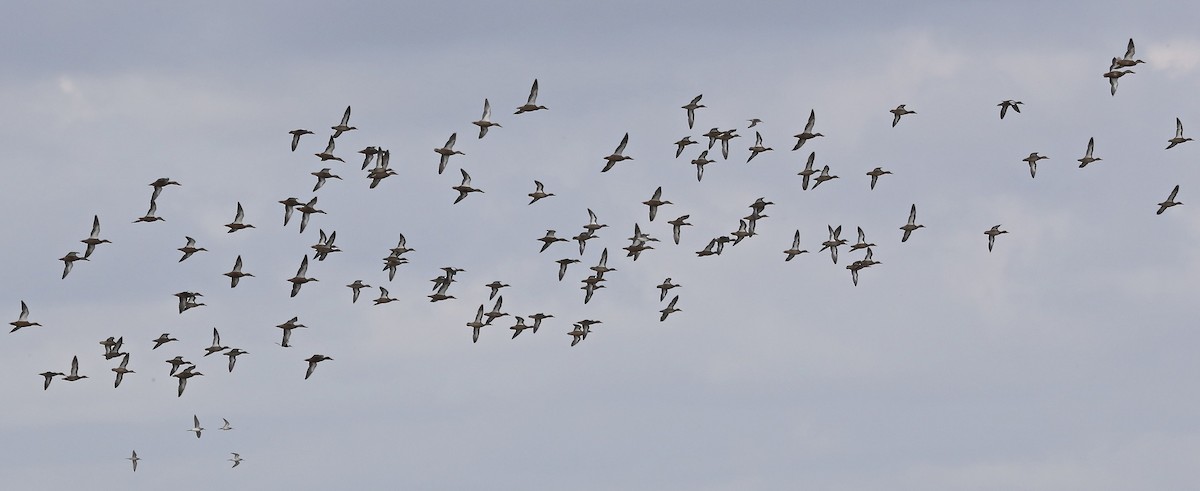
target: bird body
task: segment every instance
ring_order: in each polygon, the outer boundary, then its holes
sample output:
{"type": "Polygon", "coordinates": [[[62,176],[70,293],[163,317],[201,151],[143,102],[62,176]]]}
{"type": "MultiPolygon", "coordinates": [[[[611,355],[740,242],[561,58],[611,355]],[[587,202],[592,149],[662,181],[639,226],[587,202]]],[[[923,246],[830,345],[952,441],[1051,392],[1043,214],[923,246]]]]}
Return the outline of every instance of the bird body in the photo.
{"type": "Polygon", "coordinates": [[[234,221],[225,225],[228,229],[227,233],[231,233],[248,228],[254,228],[253,225],[243,223],[244,217],[244,210],[240,202],[238,202],[234,221]]]}
{"type": "Polygon", "coordinates": [[[538,95],[538,82],[536,78],[532,85],[526,104],[519,106],[514,114],[520,114],[540,110],[544,110],[548,109],[547,107],[538,105],[535,103],[538,95]]]}
{"type": "Polygon", "coordinates": [[[693,128],[695,113],[695,109],[707,107],[699,103],[703,96],[703,93],[695,97],[687,104],[680,107],[686,110],[687,114],[688,126],[689,130],[693,128]]]}
{"type": "Polygon", "coordinates": [[[1165,201],[1158,204],[1159,208],[1156,213],[1156,214],[1160,215],[1167,209],[1173,206],[1184,204],[1181,202],[1176,202],[1175,199],[1180,189],[1180,185],[1176,185],[1173,189],[1168,197],[1165,201]]]}
{"type": "Polygon", "coordinates": [[[616,163],[626,160],[632,160],[633,158],[628,156],[622,155],[628,142],[629,134],[626,132],[623,138],[612,154],[608,156],[604,157],[606,164],[601,172],[606,172],[611,170],[616,163]]]}
{"type": "Polygon", "coordinates": [[[909,114],[916,114],[915,111],[908,110],[905,108],[905,104],[901,104],[893,109],[888,111],[893,114],[892,128],[896,126],[900,120],[902,116],[909,114]]]}
{"type": "Polygon", "coordinates": [[[924,225],[919,225],[915,223],[916,219],[916,211],[915,204],[913,204],[910,211],[908,222],[903,226],[899,228],[904,231],[902,242],[906,242],[914,230],[924,227],[924,225]]]}
{"type": "Polygon", "coordinates": [[[442,174],[448,164],[450,157],[454,155],[465,155],[463,152],[454,150],[457,134],[453,132],[443,147],[434,149],[434,151],[440,155],[438,170],[438,174],[442,174]]]}
{"type": "Polygon", "coordinates": [[[481,128],[478,137],[480,140],[485,136],[491,127],[501,127],[500,124],[490,121],[491,111],[490,102],[485,98],[484,110],[480,119],[471,123],[481,128]]]}
{"type": "Polygon", "coordinates": [[[1001,234],[1008,233],[1008,231],[1000,230],[1000,225],[996,225],[983,233],[988,236],[988,249],[990,253],[993,249],[994,243],[997,236],[1001,234]]]}
{"type": "Polygon", "coordinates": [[[24,301],[21,301],[21,308],[18,320],[9,323],[14,327],[10,332],[15,332],[23,328],[42,325],[38,323],[28,321],[29,309],[24,301]]]}

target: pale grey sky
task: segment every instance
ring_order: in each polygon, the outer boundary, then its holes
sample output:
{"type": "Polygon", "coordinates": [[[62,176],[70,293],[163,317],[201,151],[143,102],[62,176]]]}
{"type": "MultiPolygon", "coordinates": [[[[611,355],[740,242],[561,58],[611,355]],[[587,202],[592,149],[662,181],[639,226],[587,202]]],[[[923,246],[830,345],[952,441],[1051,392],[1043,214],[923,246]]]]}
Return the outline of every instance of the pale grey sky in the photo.
{"type": "Polygon", "coordinates": [[[41,327],[5,334],[0,474],[11,489],[64,489],[99,482],[123,489],[254,489],[735,490],[1064,490],[1184,489],[1191,485],[1200,444],[1192,409],[1197,403],[1193,294],[1200,285],[1197,142],[1163,150],[1181,117],[1188,135],[1200,130],[1200,43],[1193,4],[937,2],[914,6],[881,1],[834,7],[684,2],[445,3],[434,6],[357,3],[102,5],[50,2],[9,8],[0,38],[10,49],[0,84],[6,138],[0,308],[15,321],[23,299],[41,327]],[[541,330],[510,341],[512,316],[495,321],[473,345],[468,323],[494,280],[504,281],[504,312],[553,314],[541,330]],[[696,182],[693,145],[676,160],[672,141],[713,128],[740,128],[728,160],[717,159],[696,182]],[[831,224],[853,243],[861,225],[880,264],[864,271],[856,288],[845,266],[862,257],[843,248],[836,266],[820,249],[831,224]],[[715,257],[695,257],[711,237],[732,232],[758,196],[774,202],[753,237],[715,257]],[[337,231],[341,253],[310,265],[311,282],[293,299],[287,283],[320,230],[337,231]],[[606,224],[581,258],[574,241],[537,253],[546,228],[573,237],[587,221],[588,207],[606,224]],[[315,196],[323,210],[302,234],[282,226],[281,198],[315,196]],[[98,340],[124,335],[134,372],[116,390],[98,340]],[[398,175],[369,190],[357,149],[387,147],[398,175]],[[1132,36],[1141,60],[1113,97],[1102,75],[1132,36]],[[95,213],[108,240],[64,280],[59,256],[81,249],[95,213]],[[614,272],[586,306],[578,283],[606,246],[614,272]],[[348,104],[356,127],[336,140],[344,165],[315,158],[348,104]],[[798,175],[810,151],[839,178],[802,192],[798,175]],[[181,398],[163,360],[179,354],[201,369],[181,398]],[[390,283],[380,263],[402,232],[415,250],[390,283]],[[181,181],[158,198],[159,223],[129,223],[146,212],[151,181],[162,176],[181,181]],[[682,284],[677,313],[660,323],[658,285],[667,276],[682,284]],[[661,241],[634,263],[621,252],[635,224],[661,241]],[[215,326],[226,344],[248,351],[229,374],[225,355],[201,356],[215,326]],[[442,266],[464,267],[443,303],[424,297],[442,266]],[[352,305],[347,284],[356,279],[387,288],[397,302],[373,307],[374,288],[352,305]],[[84,380],[41,387],[40,371],[66,371],[77,354],[84,380]],[[438,176],[436,149],[455,131],[461,154],[438,176]],[[630,160],[602,174],[604,159],[628,131],[630,160]],[[208,306],[178,314],[173,292],[201,291],[208,306]],[[545,111],[513,115],[537,77],[545,111]],[[461,166],[484,191],[453,206],[461,166]],[[824,136],[790,151],[811,109],[824,136]],[[253,275],[231,291],[224,275],[239,254],[253,275]],[[602,319],[585,342],[569,347],[572,321],[602,319]],[[649,223],[643,204],[660,185],[669,204],[649,223]],[[475,138],[484,97],[501,127],[475,138]],[[924,227],[902,244],[900,230],[913,203],[924,227]],[[282,349],[276,325],[294,316],[305,324],[282,349]],[[224,233],[240,200],[254,229],[224,233]],[[681,245],[670,243],[669,219],[691,214],[681,245]],[[312,172],[327,166],[341,176],[314,194],[312,172]],[[177,263],[185,234],[210,250],[177,263]],[[699,93],[705,95],[690,132],[681,106],[699,93]],[[334,357],[304,381],[305,359],[316,352],[334,357]],[[745,163],[757,129],[773,150],[745,163]],[[809,254],[782,261],[797,228],[809,254]],[[557,195],[527,206],[535,178],[557,195]],[[1048,156],[1032,180],[1022,158],[1035,151],[1048,156]],[[997,223],[1007,231],[989,254],[983,232],[997,223]],[[1153,214],[1175,184],[1184,205],[1153,214]],[[1021,112],[998,119],[998,101],[1022,100],[1021,112]],[[917,112],[891,128],[890,110],[900,103],[917,112]],[[892,171],[871,191],[865,173],[878,165],[892,171]],[[1077,168],[1091,136],[1099,162],[1077,168]],[[558,283],[556,258],[580,258],[558,283]],[[290,153],[288,130],[314,130],[290,153]],[[199,441],[188,431],[194,413],[208,430],[199,441]],[[149,350],[162,331],[181,340],[149,350]],[[124,459],[135,448],[142,460],[135,474],[124,459]],[[229,451],[246,460],[229,470],[229,451]],[[237,429],[217,432],[222,417],[237,429]]]}

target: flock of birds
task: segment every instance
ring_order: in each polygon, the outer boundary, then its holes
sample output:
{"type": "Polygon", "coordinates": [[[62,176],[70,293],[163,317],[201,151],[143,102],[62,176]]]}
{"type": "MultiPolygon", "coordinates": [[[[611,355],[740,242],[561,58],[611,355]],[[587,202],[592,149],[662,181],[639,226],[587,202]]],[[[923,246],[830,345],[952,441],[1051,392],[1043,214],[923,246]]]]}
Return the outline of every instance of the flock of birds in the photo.
{"type": "MultiPolygon", "coordinates": [[[[833,264],[838,264],[840,246],[863,255],[846,265],[854,285],[858,285],[860,271],[881,263],[874,259],[875,244],[868,241],[864,229],[857,228],[857,240],[853,244],[841,237],[842,226],[829,225],[820,252],[828,250],[833,264]]],[[[739,220],[736,231],[709,239],[703,249],[695,252],[698,257],[721,255],[727,245],[735,246],[757,234],[757,225],[773,202],[761,197],[748,205],[750,213],[739,220]]],[[[482,331],[510,313],[503,311],[502,289],[511,286],[500,281],[488,282],[490,309],[482,302],[465,326],[471,328],[473,343],[478,341],[482,331]]],[[[579,257],[584,256],[587,244],[608,224],[601,223],[595,211],[587,209],[588,220],[574,237],[559,237],[554,229],[546,229],[538,253],[544,253],[562,242],[576,241],[579,257]]],[[[715,127],[698,137],[708,137],[707,145],[690,163],[695,166],[697,180],[702,181],[705,166],[716,161],[708,155],[718,143],[722,159],[729,159],[731,140],[742,136],[737,128],[723,130],[715,127]]],[[[389,167],[390,150],[375,145],[358,151],[364,158],[361,166],[372,190],[397,172],[389,167]]],[[[98,247],[111,241],[101,238],[100,216],[94,216],[83,253],[71,251],[62,257],[62,279],[67,278],[77,261],[91,261],[98,247]]],[[[114,388],[119,387],[126,375],[138,373],[129,368],[130,358],[122,336],[101,340],[105,360],[120,359],[114,368],[114,388]]],[[[602,249],[588,276],[580,281],[585,305],[617,269],[608,266],[609,248],[602,249]]],[[[284,206],[283,225],[287,227],[296,212],[300,212],[299,230],[304,233],[313,215],[324,214],[315,196],[305,201],[292,196],[278,202],[284,206]]],[[[817,169],[815,152],[809,153],[798,184],[804,192],[837,178],[828,164],[817,169]]],[[[463,269],[446,265],[432,281],[431,303],[457,298],[450,291],[463,269]]],[[[181,354],[167,360],[170,376],[177,378],[177,397],[183,396],[189,379],[205,374],[181,354]]],[[[313,154],[322,161],[346,162],[336,154],[338,137],[358,129],[350,125],[351,109],[347,107],[322,151],[313,154]]],[[[1114,57],[1106,74],[1114,96],[1121,76],[1134,73],[1126,68],[1145,62],[1135,59],[1132,38],[1123,57],[1114,57]]],[[[393,280],[399,267],[409,263],[407,238],[399,233],[399,241],[381,261],[389,282],[393,280]]],[[[660,241],[635,222],[629,245],[621,249],[634,261],[660,241]]],[[[223,344],[218,330],[213,328],[211,346],[205,348],[202,357],[218,354],[228,357],[227,370],[232,373],[238,357],[250,352],[223,344]]],[[[165,219],[156,215],[157,201],[165,188],[181,184],[166,177],[153,181],[148,211],[132,223],[154,223],[165,219]]],[[[43,389],[48,390],[55,378],[72,383],[89,377],[80,373],[79,356],[72,357],[68,371],[42,371],[43,389]]],[[[535,333],[552,314],[539,312],[522,316],[513,315],[512,339],[529,330],[535,333]]],[[[341,251],[335,243],[338,233],[321,230],[311,258],[321,262],[341,251]]],[[[373,286],[358,278],[346,286],[352,291],[349,301],[356,304],[363,289],[379,289],[373,305],[381,305],[396,301],[384,286],[373,286]]],[[[679,295],[666,299],[678,285],[668,278],[656,287],[665,306],[658,314],[661,322],[678,311],[679,295]]],[[[634,159],[625,153],[630,136],[626,132],[610,155],[602,157],[601,173],[612,171],[619,163],[634,159]]],[[[291,298],[300,294],[304,284],[319,281],[308,274],[310,256],[304,255],[294,276],[288,279],[291,298]]],[[[438,154],[437,174],[444,173],[453,157],[466,154],[456,149],[457,131],[434,153],[438,154]]],[[[471,123],[478,128],[478,139],[486,138],[491,128],[503,128],[493,120],[491,102],[485,98],[481,117],[471,123]]],[[[468,170],[460,167],[461,181],[450,188],[457,193],[454,205],[483,190],[473,186],[468,170]]],[[[814,131],[818,120],[813,109],[791,150],[800,150],[807,143],[824,135],[814,131]]],[[[672,205],[660,185],[646,201],[649,222],[655,221],[661,208],[672,205]]],[[[570,346],[582,343],[600,320],[584,319],[572,322],[570,346]]],[[[183,291],[176,293],[179,314],[203,305],[200,292],[183,291]]],[[[247,222],[243,205],[238,201],[232,221],[224,226],[231,235],[256,226],[247,222]]],[[[900,226],[900,242],[907,242],[919,228],[916,203],[910,206],[907,222],[900,226]]],[[[516,107],[515,116],[548,109],[537,103],[539,87],[535,79],[525,104],[516,107]]],[[[280,347],[289,348],[293,330],[305,327],[296,316],[276,326],[281,330],[280,347]]],[[[233,289],[243,278],[252,277],[239,254],[227,276],[233,289]]],[[[30,320],[30,308],[21,300],[19,319],[10,323],[14,332],[42,325],[30,320]]],[[[671,226],[671,241],[679,246],[683,227],[691,226],[689,214],[665,221],[671,226]]],[[[207,250],[189,235],[180,250],[179,263],[207,250]]],[[[803,248],[800,229],[794,232],[791,246],[783,251],[785,262],[810,251],[803,248]]],[[[313,194],[333,179],[343,180],[329,167],[311,173],[316,179],[313,194]]],[[[685,105],[687,128],[692,131],[703,96],[698,95],[685,105]]],[[[765,146],[762,134],[756,130],[754,144],[748,148],[747,163],[773,148],[765,146]]],[[[553,196],[540,180],[534,180],[535,189],[528,194],[530,206],[553,196]]],[[[318,352],[303,360],[307,363],[304,378],[309,380],[320,363],[334,359],[318,352]]],[[[556,259],[558,281],[565,279],[569,266],[582,261],[577,257],[556,259]]],[[[891,110],[893,128],[915,112],[902,104],[891,110]]],[[[691,134],[675,142],[677,159],[692,145],[702,145],[691,134]]],[[[998,103],[1000,120],[1011,110],[1019,114],[1022,101],[1006,100],[998,103]]],[[[1094,140],[1089,138],[1084,156],[1078,160],[1080,169],[1101,159],[1093,156],[1094,140]]],[[[1183,137],[1183,123],[1176,118],[1176,135],[1168,141],[1167,150],[1192,139],[1183,137]]],[[[1176,185],[1165,201],[1159,203],[1157,214],[1182,203],[1175,201],[1180,188],[1176,185]]],[[[876,167],[866,173],[871,191],[889,171],[876,167]]],[[[991,252],[998,236],[1009,232],[996,225],[984,231],[991,252]]],[[[290,147],[294,153],[311,130],[293,129],[290,147]]],[[[152,351],[179,340],[164,332],[153,341],[152,351]]],[[[1038,162],[1047,158],[1035,152],[1024,159],[1035,179],[1038,162]]],[[[199,438],[203,429],[195,414],[191,431],[199,438]]],[[[135,472],[140,459],[135,450],[129,459],[135,472]]],[[[243,461],[238,453],[232,453],[233,468],[243,461]]],[[[746,128],[754,128],[763,121],[754,117],[746,128]]],[[[233,430],[227,419],[220,430],[233,430]]]]}

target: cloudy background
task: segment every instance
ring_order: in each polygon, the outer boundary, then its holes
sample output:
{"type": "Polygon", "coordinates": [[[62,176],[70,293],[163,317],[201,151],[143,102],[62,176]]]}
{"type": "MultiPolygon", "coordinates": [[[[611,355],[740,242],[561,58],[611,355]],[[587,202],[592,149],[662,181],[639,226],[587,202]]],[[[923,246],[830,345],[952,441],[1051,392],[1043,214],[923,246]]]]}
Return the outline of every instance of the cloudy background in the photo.
{"type": "Polygon", "coordinates": [[[391,2],[139,5],[47,2],[8,7],[0,37],[8,48],[0,81],[4,162],[0,304],[14,321],[23,299],[43,326],[4,335],[0,475],[10,489],[62,489],[87,485],[128,489],[567,489],[1092,490],[1188,487],[1199,452],[1195,293],[1200,284],[1197,142],[1164,151],[1179,116],[1190,134],[1200,132],[1198,7],[1184,3],[1056,5],[1004,2],[863,3],[832,8],[719,2],[532,2],[523,7],[476,1],[400,7],[391,2]],[[311,198],[318,153],[348,104],[356,130],[339,137],[333,172],[306,233],[282,227],[281,198],[311,198]],[[472,345],[468,327],[492,280],[504,280],[504,312],[553,314],[540,331],[509,340],[512,316],[500,319],[472,345]],[[854,287],[844,266],[862,255],[843,250],[837,266],[820,249],[827,225],[864,228],[879,261],[854,287]],[[714,128],[741,128],[730,155],[694,178],[695,145],[675,160],[673,141],[714,128]],[[715,257],[695,257],[711,237],[732,232],[758,196],[773,201],[755,236],[715,257]],[[314,282],[290,299],[288,282],[320,230],[336,231],[342,252],[309,267],[314,282]],[[355,151],[371,145],[389,148],[397,175],[369,191],[355,151]],[[581,258],[573,242],[537,252],[546,228],[570,238],[586,223],[589,207],[607,224],[581,258]],[[1102,74],[1132,36],[1143,59],[1112,98],[1102,74]],[[134,371],[116,390],[98,340],[124,335],[134,371]],[[106,243],[62,281],[60,256],[81,248],[96,213],[106,243]],[[586,306],[578,282],[606,246],[616,270],[586,306]],[[797,174],[811,150],[841,178],[804,192],[797,174]],[[179,354],[204,371],[179,398],[163,360],[179,354]],[[668,276],[681,283],[679,312],[660,324],[657,284],[668,276]],[[380,261],[402,232],[415,250],[390,283],[380,261]],[[461,267],[449,301],[430,304],[425,297],[441,266],[461,267]],[[159,223],[129,223],[146,212],[151,181],[162,176],[182,182],[158,198],[159,223]],[[662,240],[634,263],[621,254],[635,223],[662,240]],[[249,351],[229,374],[224,356],[201,357],[215,326],[225,344],[249,351]],[[398,302],[373,307],[374,288],[353,305],[346,284],[356,279],[387,287],[398,302]],[[41,371],[66,371],[75,354],[87,379],[41,389],[41,371]],[[434,152],[454,131],[463,152],[440,177],[434,152]],[[513,116],[537,77],[546,111],[513,116]],[[824,136],[789,152],[811,109],[824,136]],[[452,206],[461,166],[484,191],[452,206]],[[489,97],[498,127],[480,141],[473,124],[489,97]],[[200,291],[207,306],[178,314],[173,292],[200,291]],[[598,172],[626,131],[632,160],[598,172]],[[572,321],[602,319],[582,344],[569,348],[572,321]],[[231,291],[224,276],[239,254],[252,277],[231,291]],[[899,229],[914,202],[923,228],[901,245],[899,229]],[[294,316],[306,325],[281,349],[276,325],[294,316]],[[651,224],[643,204],[659,185],[668,201],[651,224]],[[225,234],[239,200],[255,229],[225,234]],[[757,117],[768,152],[745,164],[757,117]],[[680,246],[670,243],[669,219],[691,214],[680,246]],[[690,132],[681,106],[699,93],[705,98],[690,132]],[[185,234],[210,250],[178,264],[185,234]],[[306,382],[304,359],[316,353],[333,356],[306,382]],[[809,254],[782,261],[797,228],[809,254]],[[1184,206],[1153,214],[1176,183],[1184,206]],[[878,165],[893,171],[871,192],[865,172],[878,165]],[[997,223],[1008,231],[988,254],[984,231],[997,223]],[[1022,112],[998,119],[999,100],[1023,100],[1022,112]],[[888,110],[901,103],[916,111],[893,129],[888,110]],[[1047,156],[1034,180],[1022,158],[1035,151],[1047,156]],[[1102,161],[1077,169],[1090,136],[1102,161]],[[535,178],[556,196],[528,206],[535,178]],[[164,331],[182,339],[151,352],[151,340],[164,331]],[[195,413],[208,430],[199,441],[186,431],[195,413]],[[558,283],[556,258],[580,258],[558,283]],[[314,130],[290,153],[288,130],[314,130]],[[124,459],[134,448],[143,459],[135,475],[124,459]],[[240,452],[246,462],[229,470],[229,452],[240,452]],[[224,416],[237,430],[215,431],[224,416]]]}

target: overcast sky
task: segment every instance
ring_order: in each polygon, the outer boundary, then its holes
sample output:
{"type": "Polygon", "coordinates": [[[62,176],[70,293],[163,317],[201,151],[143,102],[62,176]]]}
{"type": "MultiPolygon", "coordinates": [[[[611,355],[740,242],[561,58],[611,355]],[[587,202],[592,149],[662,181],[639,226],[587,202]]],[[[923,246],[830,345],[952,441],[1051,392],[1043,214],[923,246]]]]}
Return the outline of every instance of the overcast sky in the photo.
{"type": "Polygon", "coordinates": [[[1200,133],[1198,5],[1181,2],[1058,4],[1031,2],[869,2],[835,7],[715,2],[527,2],[527,7],[467,1],[403,7],[391,2],[96,4],[43,2],[7,8],[0,90],[4,160],[0,309],[15,321],[23,299],[40,326],[4,335],[0,467],[6,489],[64,489],[101,482],[119,489],[207,489],[776,490],[1064,490],[1182,489],[1194,484],[1199,443],[1195,295],[1200,285],[1200,142],[1163,150],[1181,118],[1187,134],[1200,133]],[[821,249],[829,225],[854,244],[861,226],[877,260],[854,287],[847,266],[863,256],[842,246],[837,265],[821,249]],[[733,232],[759,196],[773,202],[751,237],[713,257],[696,257],[712,237],[733,232]],[[310,282],[292,299],[288,283],[321,230],[335,232],[341,252],[309,265],[310,282]],[[468,326],[494,279],[506,282],[502,317],[472,342],[468,326]],[[717,154],[698,183],[693,165],[712,128],[739,129],[727,161],[717,154]],[[537,251],[547,228],[566,238],[581,232],[590,207],[605,225],[581,257],[574,241],[537,251]],[[390,148],[393,176],[370,190],[358,149],[390,148]],[[1132,36],[1141,60],[1111,97],[1104,73],[1132,36]],[[123,335],[132,370],[118,389],[98,341],[123,335]],[[281,199],[321,197],[307,231],[283,225],[281,199]],[[81,250],[95,214],[107,243],[61,280],[63,254],[81,250]],[[798,173],[811,151],[840,178],[803,192],[798,173]],[[588,304],[579,286],[606,247],[613,270],[588,304]],[[180,354],[201,370],[181,398],[164,361],[180,354]],[[316,158],[348,104],[356,128],[336,139],[340,163],[316,158]],[[389,283],[381,262],[402,233],[414,250],[389,283]],[[678,283],[679,312],[659,323],[659,285],[668,276],[678,283]],[[431,280],[447,265],[461,268],[445,302],[429,303],[431,280]],[[216,326],[225,345],[247,350],[230,374],[225,355],[202,356],[216,326]],[[130,223],[147,212],[151,180],[179,180],[156,200],[161,223],[130,223]],[[623,252],[635,225],[659,240],[634,263],[623,252]],[[66,371],[77,355],[84,380],[41,386],[40,371],[66,371]],[[510,340],[514,316],[551,313],[540,329],[510,340]],[[349,282],[386,287],[397,301],[374,307],[375,287],[352,304],[349,282]],[[436,149],[457,131],[459,156],[438,176],[436,149]],[[536,77],[545,111],[514,115],[536,77]],[[500,126],[480,140],[475,125],[486,97],[500,126]],[[206,306],[179,314],[174,292],[201,291],[206,306]],[[812,110],[822,137],[790,151],[812,110]],[[454,205],[462,167],[483,190],[454,205]],[[600,319],[588,339],[571,348],[571,323],[600,319]],[[599,172],[626,131],[630,160],[599,172]],[[283,349],[276,326],[295,315],[304,325],[283,349]],[[224,276],[240,254],[250,276],[233,290],[224,276]],[[644,202],[660,185],[667,204],[650,223],[644,202]],[[901,230],[914,203],[923,227],[901,244],[901,230]],[[226,234],[239,201],[254,228],[226,234]],[[313,194],[313,172],[325,167],[341,176],[313,194]],[[686,213],[690,223],[675,246],[668,221],[686,213]],[[187,235],[209,250],[178,262],[187,235]],[[746,162],[757,129],[772,150],[746,162]],[[796,229],[808,254],[783,262],[796,229]],[[332,356],[304,381],[305,359],[317,353],[332,356]],[[681,105],[704,94],[691,131],[681,105]],[[1176,184],[1184,205],[1154,214],[1176,184]],[[527,205],[536,178],[555,196],[527,205]],[[1006,230],[989,254],[984,231],[998,223],[1006,230]],[[1033,151],[1046,156],[1033,180],[1023,159],[1033,151]],[[1101,161],[1077,168],[1090,137],[1101,161]],[[700,142],[675,159],[673,142],[687,135],[700,142]],[[877,166],[893,171],[870,190],[866,172],[877,166]],[[915,111],[893,128],[890,110],[900,103],[915,111]],[[1022,100],[1021,112],[998,117],[1004,99],[1022,100]],[[151,340],[165,331],[181,340],[151,351],[151,340]],[[207,429],[199,440],[187,431],[195,413],[207,429]],[[311,129],[292,153],[288,130],[311,129]],[[559,258],[581,259],[557,281],[559,258]],[[134,474],[125,458],[134,449],[143,460],[134,474]],[[246,460],[230,470],[230,451],[246,460]]]}

